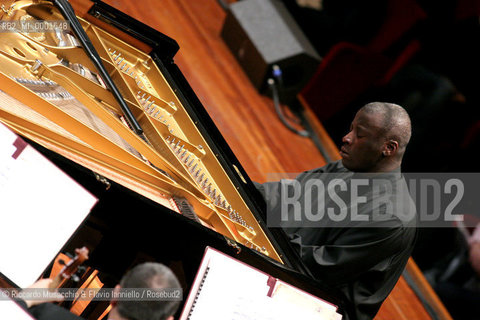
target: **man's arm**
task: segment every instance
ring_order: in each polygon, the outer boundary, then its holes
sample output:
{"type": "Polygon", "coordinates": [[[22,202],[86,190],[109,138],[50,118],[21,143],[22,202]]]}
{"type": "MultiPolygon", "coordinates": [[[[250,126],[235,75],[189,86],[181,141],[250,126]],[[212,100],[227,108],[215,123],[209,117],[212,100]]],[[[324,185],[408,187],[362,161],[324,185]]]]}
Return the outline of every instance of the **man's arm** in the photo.
{"type": "Polygon", "coordinates": [[[332,241],[323,245],[307,245],[302,243],[302,236],[298,234],[291,235],[293,245],[298,247],[302,259],[318,279],[328,284],[335,285],[339,285],[350,282],[376,266],[380,268],[388,268],[390,263],[394,256],[404,250],[405,244],[405,234],[406,230],[398,225],[395,221],[391,221],[389,225],[365,228],[360,227],[356,228],[331,229],[327,231],[332,241]]]}

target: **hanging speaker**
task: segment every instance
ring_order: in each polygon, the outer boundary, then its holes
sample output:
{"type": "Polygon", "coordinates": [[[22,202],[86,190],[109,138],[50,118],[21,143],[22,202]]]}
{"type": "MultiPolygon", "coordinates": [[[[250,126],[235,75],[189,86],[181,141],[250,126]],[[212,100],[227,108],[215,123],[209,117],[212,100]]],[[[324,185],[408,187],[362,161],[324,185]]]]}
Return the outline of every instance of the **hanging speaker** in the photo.
{"type": "Polygon", "coordinates": [[[275,64],[280,68],[282,76],[282,93],[281,100],[285,103],[292,101],[314,73],[321,59],[286,8],[279,0],[243,0],[230,4],[221,34],[222,38],[234,55],[254,85],[260,92],[265,93],[268,88],[267,81],[272,75],[272,69],[275,64]]]}

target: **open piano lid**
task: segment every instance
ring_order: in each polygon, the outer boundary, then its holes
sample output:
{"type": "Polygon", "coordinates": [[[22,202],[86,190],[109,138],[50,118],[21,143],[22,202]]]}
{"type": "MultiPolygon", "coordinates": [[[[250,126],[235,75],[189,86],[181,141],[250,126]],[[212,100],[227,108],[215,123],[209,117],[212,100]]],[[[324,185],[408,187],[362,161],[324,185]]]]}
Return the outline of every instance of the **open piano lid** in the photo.
{"type": "MultiPolygon", "coordinates": [[[[215,126],[179,69],[172,60],[179,47],[175,41],[100,1],[96,0],[85,18],[71,16],[73,11],[67,1],[22,0],[18,1],[5,1],[0,12],[2,22],[16,22],[20,31],[3,33],[0,42],[0,120],[13,130],[27,139],[68,173],[89,186],[100,200],[98,212],[106,212],[100,195],[107,192],[110,206],[112,197],[122,198],[124,207],[114,204],[118,211],[132,205],[130,216],[114,217],[125,221],[142,215],[136,210],[153,210],[176,226],[184,223],[189,236],[200,234],[204,237],[197,245],[203,248],[208,245],[244,259],[260,268],[274,268],[299,284],[309,282],[308,271],[290,246],[282,230],[266,229],[263,200],[215,126]],[[37,21],[45,21],[49,32],[21,28],[35,28],[37,21]],[[103,181],[109,190],[99,190],[97,180],[103,181]],[[66,27],[61,22],[69,22],[66,27]]],[[[342,301],[333,302],[342,308],[342,301]]],[[[95,250],[91,259],[95,264],[95,250]]]]}

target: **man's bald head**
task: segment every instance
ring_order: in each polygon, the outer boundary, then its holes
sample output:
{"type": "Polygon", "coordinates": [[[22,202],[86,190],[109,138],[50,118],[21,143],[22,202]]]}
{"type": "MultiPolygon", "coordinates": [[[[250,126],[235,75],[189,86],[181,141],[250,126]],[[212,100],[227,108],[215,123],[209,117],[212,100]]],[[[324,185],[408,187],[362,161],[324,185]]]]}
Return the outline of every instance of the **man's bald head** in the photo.
{"type": "Polygon", "coordinates": [[[400,167],[405,150],[411,136],[411,122],[407,112],[400,106],[394,104],[381,102],[374,102],[366,105],[359,110],[354,118],[349,133],[342,138],[343,145],[340,150],[343,165],[349,170],[359,172],[385,172],[393,170],[400,167]]]}
{"type": "Polygon", "coordinates": [[[378,102],[374,102],[366,105],[359,110],[359,112],[363,112],[371,114],[381,114],[383,117],[383,126],[384,130],[383,133],[386,140],[394,140],[398,142],[401,155],[403,154],[411,136],[411,120],[406,110],[402,107],[392,103],[378,102]]]}

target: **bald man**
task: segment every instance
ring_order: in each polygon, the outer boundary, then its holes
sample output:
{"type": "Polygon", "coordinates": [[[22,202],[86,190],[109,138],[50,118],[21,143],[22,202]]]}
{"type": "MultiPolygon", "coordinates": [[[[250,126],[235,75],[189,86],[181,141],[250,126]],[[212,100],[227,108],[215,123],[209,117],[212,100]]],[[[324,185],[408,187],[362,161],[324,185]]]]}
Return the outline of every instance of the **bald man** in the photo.
{"type": "Polygon", "coordinates": [[[376,102],[365,105],[357,112],[349,131],[344,137],[340,153],[342,159],[320,168],[302,173],[294,179],[256,185],[267,201],[267,225],[274,226],[269,219],[281,217],[279,225],[285,230],[303,261],[318,280],[342,292],[354,311],[346,318],[357,319],[372,319],[400,277],[413,248],[416,231],[415,207],[400,171],[403,155],[411,135],[411,123],[407,112],[398,105],[380,102],[376,102]]]}
{"type": "MultiPolygon", "coordinates": [[[[158,300],[142,299],[131,300],[125,299],[115,299],[111,301],[112,308],[108,315],[108,320],[173,320],[176,312],[181,302],[181,295],[177,300],[176,296],[164,299],[158,298],[158,300]]],[[[160,290],[180,290],[181,286],[175,274],[166,266],[162,264],[154,262],[146,262],[136,266],[127,272],[122,278],[119,284],[115,287],[116,297],[122,296],[119,293],[121,289],[135,289],[144,288],[160,290]]],[[[61,301],[61,295],[52,295],[52,299],[45,301],[39,299],[33,300],[16,300],[19,304],[38,320],[83,320],[83,318],[79,317],[62,307],[48,302],[61,301]]],[[[48,288],[53,279],[41,279],[28,288],[48,288]]]]}

